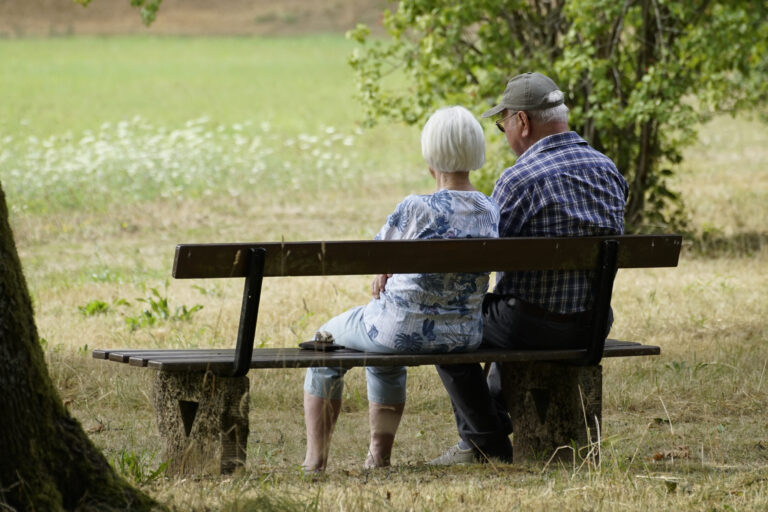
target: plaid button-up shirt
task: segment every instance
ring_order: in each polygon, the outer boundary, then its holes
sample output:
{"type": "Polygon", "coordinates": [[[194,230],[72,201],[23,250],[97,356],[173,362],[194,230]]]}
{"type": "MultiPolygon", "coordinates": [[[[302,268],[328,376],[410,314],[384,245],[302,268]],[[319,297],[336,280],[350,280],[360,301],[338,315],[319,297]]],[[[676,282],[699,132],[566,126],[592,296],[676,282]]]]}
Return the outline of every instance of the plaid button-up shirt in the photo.
{"type": "MultiPolygon", "coordinates": [[[[549,136],[537,142],[519,157],[515,165],[505,170],[495,185],[492,197],[499,204],[501,217],[499,232],[500,237],[559,237],[622,234],[624,229],[624,212],[628,188],[626,181],[609,158],[594,149],[574,131],[549,136]]],[[[593,300],[592,285],[594,271],[529,271],[498,273],[497,278],[496,293],[512,296],[552,312],[561,313],[574,313],[591,309],[593,300]]]]}

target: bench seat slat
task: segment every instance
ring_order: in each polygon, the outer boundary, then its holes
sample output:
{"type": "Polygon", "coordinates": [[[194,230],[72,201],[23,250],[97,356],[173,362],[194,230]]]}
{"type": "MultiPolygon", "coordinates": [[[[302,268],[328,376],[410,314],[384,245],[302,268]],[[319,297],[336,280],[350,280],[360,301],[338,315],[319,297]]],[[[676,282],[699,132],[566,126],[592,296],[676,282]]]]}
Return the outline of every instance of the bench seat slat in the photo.
{"type": "MultiPolygon", "coordinates": [[[[483,349],[468,353],[430,354],[381,354],[342,350],[331,352],[317,352],[295,348],[268,348],[254,350],[250,368],[303,368],[313,366],[331,366],[347,368],[362,366],[374,366],[378,363],[388,366],[397,365],[409,366],[482,362],[492,361],[505,362],[538,361],[552,361],[576,359],[584,355],[584,349],[534,351],[522,350],[483,349]]],[[[234,358],[234,349],[154,350],[119,350],[101,350],[94,352],[94,357],[104,359],[104,353],[109,360],[125,363],[135,366],[147,366],[156,370],[176,372],[201,372],[209,370],[219,374],[231,370],[234,358]]],[[[660,353],[660,347],[610,339],[606,343],[603,357],[618,357],[656,355],[660,353]]]]}
{"type": "MultiPolygon", "coordinates": [[[[113,349],[98,349],[93,351],[92,355],[94,359],[108,360],[116,362],[129,363],[130,357],[150,357],[179,352],[181,349],[113,349]]],[[[220,353],[228,349],[201,349],[196,352],[202,356],[207,353],[214,354],[220,353]]]]}

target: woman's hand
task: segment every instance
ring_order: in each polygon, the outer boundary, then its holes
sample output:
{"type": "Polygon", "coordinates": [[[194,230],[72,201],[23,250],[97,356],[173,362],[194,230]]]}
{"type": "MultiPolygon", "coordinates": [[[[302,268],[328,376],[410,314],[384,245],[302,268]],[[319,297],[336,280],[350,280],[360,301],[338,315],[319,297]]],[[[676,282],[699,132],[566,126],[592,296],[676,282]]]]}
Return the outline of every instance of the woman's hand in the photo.
{"type": "Polygon", "coordinates": [[[379,300],[381,292],[385,291],[385,286],[387,281],[393,274],[379,274],[374,277],[371,287],[372,296],[379,300]]]}

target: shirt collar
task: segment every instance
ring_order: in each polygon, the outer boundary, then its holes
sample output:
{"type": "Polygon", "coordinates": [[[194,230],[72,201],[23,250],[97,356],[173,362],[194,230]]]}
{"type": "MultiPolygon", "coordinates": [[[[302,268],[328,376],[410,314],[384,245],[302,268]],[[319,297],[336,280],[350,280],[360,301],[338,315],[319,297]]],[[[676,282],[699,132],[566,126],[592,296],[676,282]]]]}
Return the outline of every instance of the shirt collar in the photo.
{"type": "Polygon", "coordinates": [[[519,157],[517,162],[521,163],[536,154],[555,149],[562,146],[574,144],[587,144],[587,142],[574,131],[569,131],[548,136],[541,139],[534,144],[519,157]]]}

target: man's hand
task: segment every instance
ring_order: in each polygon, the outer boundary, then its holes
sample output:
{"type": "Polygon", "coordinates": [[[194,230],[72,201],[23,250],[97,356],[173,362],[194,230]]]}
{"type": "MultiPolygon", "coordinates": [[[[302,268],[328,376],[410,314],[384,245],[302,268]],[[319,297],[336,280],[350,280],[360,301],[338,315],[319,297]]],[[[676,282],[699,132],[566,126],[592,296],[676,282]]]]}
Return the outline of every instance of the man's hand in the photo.
{"type": "Polygon", "coordinates": [[[377,299],[381,298],[380,297],[380,293],[384,291],[387,280],[393,275],[391,274],[379,274],[374,277],[371,287],[372,296],[377,299]]]}

